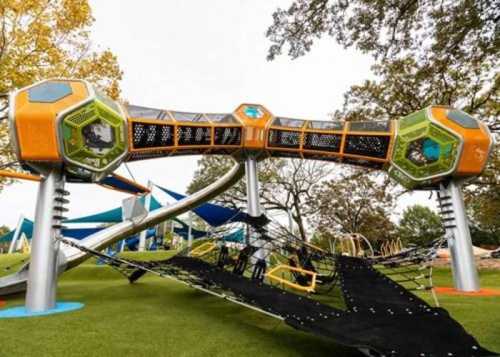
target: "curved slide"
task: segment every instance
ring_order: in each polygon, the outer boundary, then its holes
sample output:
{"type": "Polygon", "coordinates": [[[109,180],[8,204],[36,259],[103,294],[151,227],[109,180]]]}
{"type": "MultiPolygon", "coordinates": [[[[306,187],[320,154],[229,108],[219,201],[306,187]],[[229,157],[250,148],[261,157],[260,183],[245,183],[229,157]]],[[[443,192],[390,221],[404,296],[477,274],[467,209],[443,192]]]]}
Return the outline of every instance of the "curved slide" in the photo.
{"type": "MultiPolygon", "coordinates": [[[[101,250],[124,238],[153,226],[161,222],[186,212],[215,197],[226,190],[244,176],[244,165],[240,163],[236,163],[233,168],[218,180],[205,188],[167,207],[164,207],[149,213],[141,222],[135,223],[130,220],[123,221],[103,230],[91,235],[83,240],[79,241],[79,245],[95,250],[101,250]]],[[[16,273],[0,278],[0,296],[17,293],[24,291],[28,280],[29,263],[27,263],[16,273]]],[[[82,252],[81,250],[65,245],[60,246],[58,258],[58,272],[59,274],[80,264],[89,257],[88,253],[82,252]]]]}

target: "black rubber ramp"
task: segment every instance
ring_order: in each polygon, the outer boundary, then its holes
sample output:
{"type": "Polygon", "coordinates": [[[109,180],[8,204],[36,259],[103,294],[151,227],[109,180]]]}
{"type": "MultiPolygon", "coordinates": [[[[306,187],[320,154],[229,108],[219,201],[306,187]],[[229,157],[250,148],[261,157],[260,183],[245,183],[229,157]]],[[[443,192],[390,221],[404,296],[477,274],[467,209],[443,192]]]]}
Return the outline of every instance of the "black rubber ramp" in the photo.
{"type": "Polygon", "coordinates": [[[216,288],[229,291],[241,301],[284,318],[286,323],[295,328],[330,338],[341,344],[358,348],[364,348],[386,356],[433,356],[438,357],[462,356],[495,356],[496,354],[480,347],[477,341],[443,309],[434,308],[373,268],[369,263],[361,259],[341,256],[337,260],[337,269],[345,302],[348,310],[344,311],[292,293],[231,273],[201,260],[189,257],[177,256],[162,263],[178,268],[196,277],[197,282],[207,288],[216,288]]]}

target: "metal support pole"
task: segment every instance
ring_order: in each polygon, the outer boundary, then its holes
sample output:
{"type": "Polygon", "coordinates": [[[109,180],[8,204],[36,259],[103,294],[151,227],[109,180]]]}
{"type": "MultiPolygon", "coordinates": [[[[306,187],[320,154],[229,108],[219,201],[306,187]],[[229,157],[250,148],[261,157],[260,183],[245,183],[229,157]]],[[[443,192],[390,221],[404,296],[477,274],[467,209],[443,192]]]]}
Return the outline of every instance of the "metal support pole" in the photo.
{"type": "MultiPolygon", "coordinates": [[[[146,250],[147,230],[147,229],[140,233],[138,251],[144,251],[146,250]]],[[[151,192],[153,188],[153,183],[150,181],[148,181],[148,189],[151,191],[145,197],[145,203],[144,205],[147,212],[151,211],[150,210],[151,200],[152,193],[151,192]]]]}
{"type": "Polygon", "coordinates": [[[16,243],[20,236],[21,235],[22,225],[24,221],[25,216],[21,214],[19,218],[18,223],[10,244],[9,247],[8,253],[10,254],[14,252],[16,248],[16,243]]]}
{"type": "Polygon", "coordinates": [[[156,240],[157,248],[159,251],[159,247],[164,245],[164,239],[166,231],[166,222],[162,222],[157,226],[156,235],[156,240]]]}
{"type": "MultiPolygon", "coordinates": [[[[256,157],[248,156],[245,162],[247,194],[247,210],[249,215],[253,217],[258,217],[262,215],[262,211],[260,205],[259,192],[258,169],[256,157]]],[[[249,238],[249,243],[258,248],[259,248],[253,255],[254,259],[253,263],[258,259],[265,259],[266,256],[264,247],[265,241],[259,239],[256,232],[249,226],[250,231],[249,238]]]]}
{"type": "Polygon", "coordinates": [[[120,248],[119,250],[120,252],[124,252],[125,247],[126,239],[123,239],[120,243],[120,248]]]}
{"type": "Polygon", "coordinates": [[[188,216],[188,248],[189,254],[191,253],[193,240],[192,234],[192,230],[193,218],[192,211],[189,211],[188,216]]]}
{"type": "Polygon", "coordinates": [[[57,203],[55,201],[58,196],[55,190],[64,188],[64,180],[59,169],[51,169],[40,183],[39,188],[36,207],[34,231],[32,242],[26,298],[26,309],[31,312],[37,312],[46,311],[55,307],[56,299],[57,271],[57,253],[58,245],[55,240],[57,234],[59,234],[59,228],[53,226],[59,222],[53,218],[55,213],[54,207],[57,203]]]}
{"type": "Polygon", "coordinates": [[[454,283],[456,290],[472,292],[480,289],[477,269],[476,267],[469,227],[460,183],[452,180],[447,186],[441,185],[440,190],[440,206],[446,231],[448,246],[450,251],[454,283]]]}
{"type": "Polygon", "coordinates": [[[174,225],[174,221],[172,220],[170,220],[170,231],[171,245],[171,249],[178,248],[179,246],[178,242],[177,237],[175,237],[174,225]],[[175,240],[175,248],[174,245],[174,238],[175,240]]]}

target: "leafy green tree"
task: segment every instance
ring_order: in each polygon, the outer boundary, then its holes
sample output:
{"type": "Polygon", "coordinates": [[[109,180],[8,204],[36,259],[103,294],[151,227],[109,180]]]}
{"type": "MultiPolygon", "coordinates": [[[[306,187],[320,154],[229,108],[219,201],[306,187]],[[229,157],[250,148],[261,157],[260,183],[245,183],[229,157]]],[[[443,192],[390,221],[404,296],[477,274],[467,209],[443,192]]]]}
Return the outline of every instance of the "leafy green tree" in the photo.
{"type": "MultiPolygon", "coordinates": [[[[444,104],[460,108],[484,121],[492,128],[500,128],[500,75],[499,69],[500,47],[500,7],[495,0],[398,1],[378,0],[371,1],[359,0],[296,0],[286,9],[277,9],[273,15],[273,22],[266,33],[271,43],[268,56],[270,61],[285,51],[294,59],[311,50],[316,39],[327,36],[347,48],[351,47],[373,56],[375,62],[372,68],[375,78],[353,86],[345,93],[343,107],[333,113],[336,119],[357,120],[376,120],[395,119],[432,104],[444,104]]],[[[498,140],[484,174],[467,183],[466,196],[471,220],[483,230],[491,233],[500,231],[498,200],[500,193],[500,140],[498,140]]]]}
{"type": "Polygon", "coordinates": [[[479,227],[475,225],[471,225],[470,228],[472,242],[474,245],[486,248],[493,249],[500,247],[500,232],[496,231],[484,230],[479,227]]]}
{"type": "Polygon", "coordinates": [[[389,218],[395,202],[394,196],[390,191],[386,180],[373,175],[368,175],[355,171],[355,173],[346,174],[324,182],[315,190],[309,205],[317,209],[316,213],[310,219],[318,237],[318,242],[322,239],[333,238],[339,234],[350,233],[360,233],[377,246],[380,241],[394,237],[395,227],[389,218]]]}
{"type": "MultiPolygon", "coordinates": [[[[466,199],[467,207],[473,228],[471,232],[474,244],[500,245],[500,170],[487,170],[485,174],[491,176],[478,181],[474,187],[469,187],[466,199]],[[497,185],[484,185],[483,182],[489,179],[496,180],[497,185]]],[[[500,156],[497,151],[491,160],[499,160],[500,156]]]]}
{"type": "Polygon", "coordinates": [[[373,56],[376,61],[373,69],[378,78],[353,87],[346,93],[344,109],[336,113],[350,119],[385,118],[394,119],[430,104],[438,103],[457,106],[484,119],[495,120],[499,113],[500,76],[498,72],[498,56],[500,48],[500,34],[498,27],[500,8],[496,1],[480,0],[443,1],[439,2],[406,0],[397,2],[385,0],[368,1],[360,0],[349,1],[339,0],[296,0],[286,9],[277,9],[273,16],[273,23],[266,33],[272,43],[268,58],[273,59],[287,48],[289,56],[296,58],[310,51],[315,39],[328,35],[345,47],[354,47],[373,56]]]}
{"type": "MultiPolygon", "coordinates": [[[[3,252],[7,252],[10,244],[10,242],[0,242],[0,254],[3,250],[3,252]]],[[[1,226],[0,227],[0,237],[9,232],[10,230],[7,226],[3,225],[1,226]]]]}
{"type": "MultiPolygon", "coordinates": [[[[59,77],[87,79],[106,91],[113,98],[117,98],[120,92],[119,85],[122,75],[116,56],[109,50],[98,52],[91,50],[90,27],[94,21],[88,0],[44,0],[36,1],[14,0],[0,0],[0,93],[6,93],[11,90],[25,86],[42,79],[59,77]]],[[[0,98],[0,167],[4,164],[14,160],[10,147],[6,120],[1,120],[6,114],[7,105],[4,98],[0,98]]],[[[4,181],[0,180],[0,190],[4,181]]]]}
{"type": "Polygon", "coordinates": [[[427,207],[423,206],[417,204],[406,208],[403,212],[403,214],[398,226],[398,234],[404,244],[413,243],[413,244],[422,245],[440,237],[444,235],[444,228],[439,215],[434,212],[427,207]]]}

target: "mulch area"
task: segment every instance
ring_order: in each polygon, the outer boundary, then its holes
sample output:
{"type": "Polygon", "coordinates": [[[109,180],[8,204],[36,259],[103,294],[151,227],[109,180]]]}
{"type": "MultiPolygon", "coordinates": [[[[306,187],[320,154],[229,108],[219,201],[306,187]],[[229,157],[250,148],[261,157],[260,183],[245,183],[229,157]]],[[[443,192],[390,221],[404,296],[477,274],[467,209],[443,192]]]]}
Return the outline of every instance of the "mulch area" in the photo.
{"type": "MultiPolygon", "coordinates": [[[[484,288],[477,292],[464,292],[455,290],[455,288],[451,287],[434,287],[436,293],[444,295],[471,296],[483,297],[485,296],[500,297],[500,289],[484,288]]],[[[495,269],[500,270],[500,259],[476,259],[476,264],[479,269],[495,269]]],[[[434,266],[441,267],[450,267],[450,260],[445,258],[439,258],[434,261],[434,266]]]]}
{"type": "Polygon", "coordinates": [[[0,300],[0,308],[4,307],[6,304],[6,302],[2,300],[0,300]]]}
{"type": "Polygon", "coordinates": [[[500,297],[500,289],[485,288],[481,289],[477,292],[467,292],[459,291],[452,287],[434,287],[434,289],[438,294],[449,295],[468,296],[475,297],[473,296],[480,297],[488,297],[486,296],[495,297],[500,297]]]}

